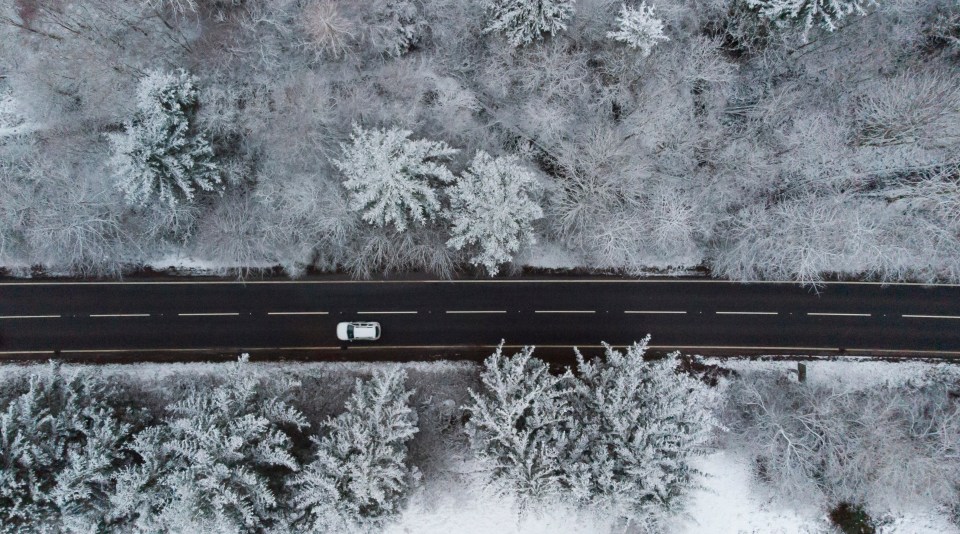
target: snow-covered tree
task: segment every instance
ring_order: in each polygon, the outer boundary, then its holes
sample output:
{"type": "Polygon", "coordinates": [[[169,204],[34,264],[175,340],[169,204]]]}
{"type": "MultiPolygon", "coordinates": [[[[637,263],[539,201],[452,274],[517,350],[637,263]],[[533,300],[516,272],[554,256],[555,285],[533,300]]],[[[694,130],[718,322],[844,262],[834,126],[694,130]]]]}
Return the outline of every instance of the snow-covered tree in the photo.
{"type": "Polygon", "coordinates": [[[406,373],[401,370],[376,372],[370,381],[357,381],[353,393],[345,404],[346,412],[325,422],[322,437],[312,439],[316,447],[315,457],[292,482],[292,507],[296,516],[292,525],[300,532],[367,532],[377,529],[399,513],[413,484],[419,476],[417,469],[408,465],[408,443],[417,432],[417,415],[409,403],[413,391],[405,388],[406,373]]]}
{"type": "Polygon", "coordinates": [[[692,456],[703,453],[716,422],[713,411],[717,397],[714,390],[695,378],[678,371],[677,352],[661,360],[645,361],[644,356],[649,340],[649,336],[622,352],[606,345],[604,358],[588,361],[577,351],[578,371],[573,404],[580,430],[565,464],[572,495],[583,504],[596,509],[604,509],[637,524],[655,523],[663,511],[675,508],[683,496],[691,487],[695,471],[690,464],[692,456]]]}
{"type": "Polygon", "coordinates": [[[573,16],[575,0],[488,0],[488,11],[491,18],[484,32],[491,32],[504,33],[511,46],[517,47],[530,44],[542,38],[544,33],[552,35],[566,29],[568,20],[573,16]]]}
{"type": "Polygon", "coordinates": [[[175,73],[151,71],[140,80],[137,92],[136,112],[133,118],[125,124],[125,132],[111,135],[112,154],[111,163],[117,178],[117,185],[130,202],[141,205],[156,201],[172,205],[181,201],[192,201],[198,191],[222,191],[223,183],[213,159],[214,154],[210,144],[202,132],[197,131],[195,115],[198,104],[198,91],[196,87],[196,78],[181,70],[175,73]]]}
{"type": "Polygon", "coordinates": [[[178,14],[184,14],[188,12],[196,12],[198,8],[197,0],[146,0],[146,4],[157,9],[161,9],[166,8],[178,14]]]}
{"type": "MultiPolygon", "coordinates": [[[[299,470],[298,463],[291,453],[292,441],[285,429],[301,429],[308,426],[303,416],[273,392],[249,369],[244,355],[229,371],[224,382],[214,388],[194,386],[185,397],[168,408],[169,414],[163,424],[140,432],[129,448],[139,459],[136,464],[118,473],[116,491],[111,497],[115,519],[131,524],[134,530],[146,532],[194,532],[217,533],[256,532],[281,525],[283,519],[277,492],[285,474],[299,470]]],[[[280,388],[284,390],[297,386],[291,382],[280,388]]]]}
{"type": "Polygon", "coordinates": [[[866,15],[866,8],[876,4],[876,0],[746,0],[747,5],[758,10],[761,16],[779,24],[790,24],[799,23],[802,28],[802,39],[806,41],[811,30],[815,24],[830,32],[836,30],[841,20],[848,15],[866,15]]]}
{"type": "Polygon", "coordinates": [[[534,347],[526,347],[514,356],[504,356],[502,341],[496,351],[485,360],[481,376],[482,390],[470,392],[473,401],[466,408],[470,416],[465,429],[475,456],[489,472],[494,489],[517,497],[522,504],[532,500],[546,500],[560,497],[564,489],[566,451],[569,447],[569,434],[573,425],[570,401],[570,375],[553,376],[546,363],[533,357],[534,347]]]}
{"type": "Polygon", "coordinates": [[[57,364],[51,363],[46,372],[30,375],[28,390],[12,401],[0,415],[0,532],[92,532],[105,530],[108,505],[107,495],[112,485],[112,475],[123,459],[122,446],[130,437],[131,426],[121,421],[109,403],[111,391],[102,381],[88,373],[80,372],[69,375],[57,364]]]}
{"type": "Polygon", "coordinates": [[[300,22],[307,37],[305,47],[313,51],[319,56],[328,56],[336,59],[345,55],[356,30],[352,21],[342,13],[340,5],[332,0],[315,0],[305,6],[300,22]]]}
{"type": "Polygon", "coordinates": [[[445,182],[453,182],[453,174],[439,161],[450,157],[458,151],[443,143],[424,140],[409,140],[412,132],[395,128],[366,130],[356,125],[351,136],[352,144],[341,146],[343,153],[341,159],[332,162],[346,176],[343,184],[351,193],[350,204],[352,209],[362,212],[362,219],[377,226],[393,225],[399,231],[405,230],[411,221],[422,225],[439,211],[440,205],[430,178],[445,182]]]}
{"type": "Polygon", "coordinates": [[[623,5],[616,21],[618,30],[607,33],[607,37],[625,43],[632,48],[639,49],[644,57],[648,56],[656,44],[670,39],[664,34],[664,22],[654,15],[654,8],[644,1],[636,8],[623,5]]]}
{"type": "Polygon", "coordinates": [[[374,49],[381,53],[397,57],[409,50],[420,38],[425,26],[423,16],[419,11],[415,3],[410,0],[384,0],[370,3],[373,8],[365,19],[365,25],[368,37],[374,49]]]}
{"type": "Polygon", "coordinates": [[[542,217],[543,213],[539,205],[530,195],[538,186],[534,175],[521,166],[514,156],[494,158],[480,150],[473,160],[469,169],[456,179],[453,185],[447,188],[451,206],[448,214],[453,224],[448,245],[456,250],[475,245],[478,249],[470,261],[476,265],[483,265],[490,276],[496,276],[500,264],[510,261],[522,245],[536,243],[531,222],[542,217]]]}

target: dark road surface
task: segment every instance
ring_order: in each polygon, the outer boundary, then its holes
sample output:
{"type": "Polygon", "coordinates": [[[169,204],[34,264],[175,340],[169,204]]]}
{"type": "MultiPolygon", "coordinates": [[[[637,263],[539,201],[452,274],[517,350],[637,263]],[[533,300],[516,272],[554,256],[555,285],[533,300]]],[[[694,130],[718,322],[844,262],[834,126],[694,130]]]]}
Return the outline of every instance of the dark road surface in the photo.
{"type": "Polygon", "coordinates": [[[651,333],[653,348],[684,348],[704,353],[763,351],[771,353],[852,353],[960,356],[960,286],[881,285],[866,283],[831,283],[816,292],[793,284],[773,283],[744,284],[707,280],[521,279],[496,281],[300,281],[0,282],[0,356],[111,352],[115,354],[173,350],[342,350],[334,332],[337,321],[374,320],[382,323],[383,337],[369,349],[488,347],[505,338],[508,345],[534,344],[541,347],[594,346],[602,341],[621,346],[651,333]]]}

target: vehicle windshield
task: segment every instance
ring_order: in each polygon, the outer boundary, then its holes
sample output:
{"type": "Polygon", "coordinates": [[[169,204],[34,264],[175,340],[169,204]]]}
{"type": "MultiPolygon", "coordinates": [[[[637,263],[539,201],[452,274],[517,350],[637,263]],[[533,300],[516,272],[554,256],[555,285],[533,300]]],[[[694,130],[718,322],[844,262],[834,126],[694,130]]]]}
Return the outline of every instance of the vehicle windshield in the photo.
{"type": "Polygon", "coordinates": [[[347,327],[347,337],[351,339],[354,335],[354,327],[352,324],[348,324],[347,327]]]}

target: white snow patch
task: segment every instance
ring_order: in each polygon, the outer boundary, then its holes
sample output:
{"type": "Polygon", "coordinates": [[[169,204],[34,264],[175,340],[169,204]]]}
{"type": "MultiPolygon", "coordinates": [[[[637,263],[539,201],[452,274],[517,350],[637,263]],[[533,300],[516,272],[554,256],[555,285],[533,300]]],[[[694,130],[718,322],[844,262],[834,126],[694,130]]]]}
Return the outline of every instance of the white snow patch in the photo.
{"type": "Polygon", "coordinates": [[[448,468],[439,476],[425,481],[425,486],[412,497],[407,507],[396,522],[385,528],[385,534],[449,534],[608,534],[614,531],[611,522],[592,513],[564,504],[545,505],[519,513],[514,501],[508,496],[497,495],[485,485],[481,468],[467,454],[453,453],[448,468]]]}
{"type": "MultiPolygon", "coordinates": [[[[694,460],[694,467],[707,475],[700,489],[692,493],[688,504],[686,517],[677,518],[666,530],[672,534],[699,534],[707,532],[714,534],[831,534],[837,532],[830,524],[825,512],[815,507],[803,507],[800,502],[789,508],[778,503],[773,495],[765,494],[751,474],[746,460],[733,451],[720,451],[694,460]]],[[[944,515],[935,510],[918,510],[908,514],[878,518],[883,524],[878,529],[879,534],[960,534],[960,529],[950,523],[944,515]]]]}
{"type": "Polygon", "coordinates": [[[453,491],[440,495],[428,502],[424,499],[415,499],[402,515],[398,521],[385,529],[385,534],[450,534],[610,534],[612,525],[589,514],[582,513],[569,506],[558,506],[526,513],[521,518],[508,500],[491,497],[468,498],[465,491],[451,487],[453,491]]]}
{"type": "Polygon", "coordinates": [[[523,250],[516,259],[516,263],[526,266],[539,268],[560,269],[570,269],[588,265],[581,256],[558,243],[541,236],[537,236],[537,243],[523,250]]]}
{"type": "Polygon", "coordinates": [[[918,512],[902,515],[891,519],[891,523],[880,526],[878,529],[879,534],[955,534],[960,533],[960,528],[952,524],[944,515],[932,510],[924,512],[918,511],[918,512]]]}
{"type": "Polygon", "coordinates": [[[9,90],[5,91],[0,88],[0,138],[10,137],[29,134],[43,129],[42,125],[26,121],[25,114],[21,109],[19,103],[13,96],[9,90]]]}
{"type": "Polygon", "coordinates": [[[798,511],[784,509],[755,491],[749,468],[743,459],[728,451],[720,451],[694,460],[693,466],[708,476],[702,481],[703,487],[691,494],[686,517],[677,518],[667,531],[676,534],[697,534],[707,532],[714,534],[802,534],[826,532],[821,510],[811,509],[798,511]]]}
{"type": "MultiPolygon", "coordinates": [[[[232,268],[233,266],[226,265],[212,261],[185,256],[183,256],[178,253],[172,253],[150,261],[145,262],[145,265],[157,270],[165,270],[169,268],[173,268],[178,271],[209,272],[214,272],[224,269],[232,268]]],[[[248,266],[253,268],[269,266],[255,266],[248,266]]]]}

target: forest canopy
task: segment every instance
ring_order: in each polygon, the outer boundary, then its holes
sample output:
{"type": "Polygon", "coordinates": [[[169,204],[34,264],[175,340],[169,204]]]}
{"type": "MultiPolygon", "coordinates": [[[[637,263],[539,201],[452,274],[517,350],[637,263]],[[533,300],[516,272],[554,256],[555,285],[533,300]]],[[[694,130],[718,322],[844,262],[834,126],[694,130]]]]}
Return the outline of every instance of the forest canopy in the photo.
{"type": "Polygon", "coordinates": [[[387,271],[419,270],[443,276],[475,268],[492,275],[535,262],[546,245],[561,249],[579,266],[630,273],[699,267],[736,279],[794,279],[809,283],[837,275],[883,280],[960,280],[960,5],[954,0],[787,2],[779,0],[244,0],[58,1],[14,0],[0,6],[0,263],[13,270],[37,264],[56,272],[114,274],[167,257],[191,258],[242,272],[280,265],[293,276],[309,268],[366,276],[387,271]]]}

